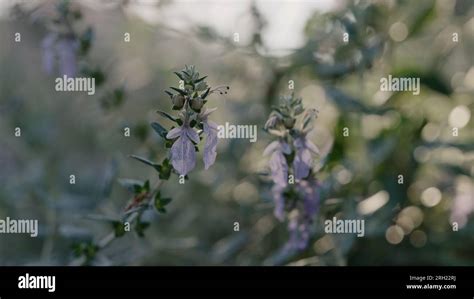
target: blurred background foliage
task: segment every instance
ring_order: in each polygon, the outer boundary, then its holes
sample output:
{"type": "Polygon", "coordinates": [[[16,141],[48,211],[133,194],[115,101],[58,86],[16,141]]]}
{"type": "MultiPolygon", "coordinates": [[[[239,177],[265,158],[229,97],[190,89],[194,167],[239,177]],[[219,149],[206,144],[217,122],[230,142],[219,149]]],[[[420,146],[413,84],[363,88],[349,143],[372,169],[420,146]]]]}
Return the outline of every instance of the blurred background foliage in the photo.
{"type": "Polygon", "coordinates": [[[163,142],[148,125],[159,118],[155,110],[171,111],[170,100],[163,90],[178,83],[173,72],[193,63],[213,86],[224,84],[232,86],[226,97],[211,96],[208,106],[218,108],[211,118],[218,123],[255,124],[262,128],[271,107],[280,96],[292,92],[303,97],[305,106],[320,111],[310,138],[322,150],[315,166],[321,186],[321,205],[310,244],[305,251],[288,255],[280,250],[288,238],[286,224],[276,221],[266,179],[258,174],[267,170],[263,150],[271,138],[260,129],[257,143],[236,139],[220,139],[216,164],[207,171],[198,166],[181,186],[175,176],[161,187],[161,193],[173,198],[166,214],[147,213],[143,218],[150,223],[143,238],[134,233],[126,234],[97,255],[92,264],[105,265],[474,265],[474,123],[471,117],[474,105],[474,2],[469,0],[373,1],[70,1],[80,13],[79,30],[93,29],[88,54],[79,60],[97,78],[96,95],[54,92],[54,76],[42,72],[41,42],[48,32],[44,20],[53,16],[59,1],[1,1],[0,10],[0,217],[39,219],[41,233],[36,239],[23,235],[0,235],[0,265],[69,265],[73,259],[73,243],[94,241],[111,232],[110,222],[96,219],[118,219],[131,195],[116,181],[121,178],[156,181],[158,173],[129,158],[132,153],[160,162],[166,155],[163,142]],[[366,230],[363,239],[349,234],[325,235],[323,221],[333,217],[366,220],[366,230]],[[421,78],[421,93],[380,91],[380,78],[389,76],[421,78]],[[124,127],[131,127],[131,137],[124,137],[124,127]],[[14,135],[16,126],[22,129],[21,139],[14,135]],[[76,175],[76,185],[69,184],[69,175],[76,175]],[[14,42],[15,32],[21,33],[21,43],[14,42]],[[240,222],[240,232],[234,232],[234,222],[240,222]],[[124,32],[130,33],[130,42],[124,42],[124,32]],[[349,33],[349,42],[344,42],[343,33],[349,33]],[[453,42],[453,33],[458,33],[459,41],[453,42]],[[349,136],[342,135],[345,128],[349,128],[349,136]],[[458,136],[453,136],[453,128],[458,128],[458,136]],[[289,90],[290,81],[294,82],[294,90],[289,90]],[[453,232],[453,221],[460,229],[453,232]]]}

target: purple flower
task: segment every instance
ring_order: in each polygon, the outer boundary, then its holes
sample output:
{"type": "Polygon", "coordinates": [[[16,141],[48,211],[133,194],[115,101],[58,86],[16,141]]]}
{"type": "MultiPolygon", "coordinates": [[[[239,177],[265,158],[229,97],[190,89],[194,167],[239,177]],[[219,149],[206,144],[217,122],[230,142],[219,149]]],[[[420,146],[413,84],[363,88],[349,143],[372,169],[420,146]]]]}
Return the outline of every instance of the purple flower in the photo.
{"type": "Polygon", "coordinates": [[[59,65],[60,73],[69,77],[74,77],[77,72],[77,52],[79,44],[75,38],[71,37],[66,37],[58,40],[57,45],[56,45],[59,61],[59,65]]]}
{"type": "Polygon", "coordinates": [[[310,180],[312,181],[302,180],[297,184],[297,188],[299,192],[303,199],[304,216],[308,218],[312,218],[318,211],[319,205],[319,190],[318,192],[319,185],[315,179],[310,180]]]}
{"type": "Polygon", "coordinates": [[[277,184],[273,186],[271,191],[272,193],[273,200],[275,205],[274,214],[277,219],[281,221],[283,221],[285,216],[285,200],[283,194],[284,187],[277,184]]]}
{"type": "MultiPolygon", "coordinates": [[[[295,187],[299,195],[297,204],[290,215],[291,217],[288,225],[288,229],[290,236],[286,246],[286,250],[302,250],[306,248],[310,238],[313,219],[319,208],[319,193],[318,188],[319,186],[316,180],[312,179],[311,181],[305,180],[299,181],[295,187]]],[[[285,199],[283,193],[285,188],[277,185],[275,185],[272,189],[273,198],[275,203],[275,215],[280,221],[284,220],[285,199]]]]}
{"type": "Polygon", "coordinates": [[[299,180],[307,177],[312,167],[313,159],[313,154],[319,154],[318,148],[308,139],[306,135],[304,135],[299,137],[294,140],[294,145],[296,149],[295,157],[293,163],[295,179],[299,180]]]}
{"type": "Polygon", "coordinates": [[[77,54],[79,47],[79,43],[76,38],[69,36],[62,36],[56,33],[51,32],[42,40],[42,52],[43,68],[45,72],[52,74],[54,70],[55,64],[57,62],[60,75],[65,75],[69,77],[74,77],[77,72],[77,54]]]}
{"type": "Polygon", "coordinates": [[[55,43],[57,38],[57,34],[53,33],[48,33],[50,34],[46,35],[42,41],[42,58],[43,68],[46,73],[50,74],[53,72],[54,66],[55,55],[54,46],[55,43]]]}
{"type": "Polygon", "coordinates": [[[213,165],[216,159],[217,153],[216,149],[218,141],[218,133],[217,124],[209,120],[208,121],[208,117],[212,112],[216,110],[216,108],[212,109],[207,109],[199,115],[199,117],[203,124],[203,131],[206,137],[203,153],[203,158],[206,170],[212,165],[213,165]]]}
{"type": "Polygon", "coordinates": [[[300,250],[304,250],[307,246],[309,241],[310,235],[310,228],[311,222],[307,221],[302,221],[297,217],[291,219],[289,223],[288,228],[290,235],[289,239],[286,246],[287,249],[300,250]]]}
{"type": "Polygon", "coordinates": [[[291,150],[290,146],[286,142],[279,140],[280,141],[275,141],[269,144],[264,151],[264,156],[271,154],[269,164],[271,171],[271,175],[274,183],[283,187],[287,185],[288,175],[288,167],[286,159],[284,154],[290,154],[291,150]]]}
{"type": "Polygon", "coordinates": [[[297,215],[292,218],[288,226],[290,237],[287,245],[288,249],[304,250],[307,247],[311,233],[311,227],[313,223],[313,219],[319,208],[319,198],[318,185],[316,180],[309,181],[303,180],[297,184],[297,189],[302,199],[302,204],[298,206],[297,215]]]}
{"type": "Polygon", "coordinates": [[[175,170],[181,175],[185,175],[191,171],[195,166],[195,148],[194,144],[196,144],[200,142],[199,136],[196,131],[187,125],[183,125],[185,126],[175,128],[169,131],[166,137],[168,139],[173,139],[178,138],[173,144],[171,148],[171,158],[172,164],[175,170]]]}

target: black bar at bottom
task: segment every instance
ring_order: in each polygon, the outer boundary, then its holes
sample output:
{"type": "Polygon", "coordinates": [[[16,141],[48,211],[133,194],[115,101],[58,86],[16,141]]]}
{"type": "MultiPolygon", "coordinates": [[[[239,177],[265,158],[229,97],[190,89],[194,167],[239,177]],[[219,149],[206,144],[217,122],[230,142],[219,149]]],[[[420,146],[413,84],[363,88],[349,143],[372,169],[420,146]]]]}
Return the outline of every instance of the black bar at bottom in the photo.
{"type": "Polygon", "coordinates": [[[37,297],[70,298],[112,297],[116,298],[207,297],[223,298],[232,297],[270,297],[307,298],[336,297],[352,298],[356,297],[399,298],[411,297],[416,298],[474,298],[474,268],[470,267],[0,267],[0,299],[37,297]],[[55,276],[55,292],[48,292],[46,276],[55,276]],[[29,288],[37,286],[46,288],[36,289],[29,288]],[[18,287],[23,278],[24,285],[18,287]]]}

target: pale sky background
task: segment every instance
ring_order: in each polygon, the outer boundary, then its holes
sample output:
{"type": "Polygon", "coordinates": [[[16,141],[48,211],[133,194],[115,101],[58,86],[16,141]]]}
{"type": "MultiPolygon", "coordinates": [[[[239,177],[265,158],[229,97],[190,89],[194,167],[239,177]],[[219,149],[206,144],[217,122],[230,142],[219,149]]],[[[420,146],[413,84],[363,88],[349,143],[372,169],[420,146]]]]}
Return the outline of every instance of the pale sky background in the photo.
{"type": "MultiPolygon", "coordinates": [[[[194,24],[210,26],[223,35],[232,36],[235,31],[239,33],[240,41],[245,44],[250,37],[250,33],[253,25],[250,13],[250,7],[254,0],[175,0],[160,7],[155,7],[159,0],[131,0],[125,13],[131,17],[138,17],[151,24],[164,24],[169,27],[183,30],[194,24]]],[[[263,37],[264,44],[273,52],[283,52],[297,48],[304,43],[303,28],[308,18],[317,10],[322,13],[338,9],[346,4],[346,0],[256,0],[255,2],[260,12],[268,22],[263,37]]],[[[118,2],[114,0],[104,1],[90,0],[73,0],[79,2],[93,9],[107,9],[118,2]]],[[[17,2],[27,2],[24,0],[0,0],[0,17],[8,17],[8,10],[17,2]]],[[[30,0],[28,4],[32,5],[47,2],[50,0],[30,0]]]]}

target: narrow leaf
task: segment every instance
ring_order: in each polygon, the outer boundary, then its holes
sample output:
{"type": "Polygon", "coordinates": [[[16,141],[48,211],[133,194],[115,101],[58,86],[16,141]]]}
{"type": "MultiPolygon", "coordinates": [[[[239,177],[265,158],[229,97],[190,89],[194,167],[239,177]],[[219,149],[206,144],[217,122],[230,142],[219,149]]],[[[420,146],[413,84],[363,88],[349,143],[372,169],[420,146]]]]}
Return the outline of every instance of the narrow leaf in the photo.
{"type": "Polygon", "coordinates": [[[160,201],[162,206],[165,206],[169,204],[172,200],[172,198],[161,198],[161,199],[160,201]]]}
{"type": "Polygon", "coordinates": [[[187,95],[186,91],[183,90],[178,88],[173,87],[169,87],[172,89],[176,91],[182,95],[185,96],[187,95]]]}
{"type": "Polygon", "coordinates": [[[130,157],[135,159],[143,163],[153,167],[157,166],[157,164],[145,158],[138,156],[134,155],[130,155],[130,157]]]}
{"type": "Polygon", "coordinates": [[[135,193],[136,187],[141,188],[141,187],[143,184],[143,182],[138,180],[130,179],[118,179],[118,183],[129,191],[133,193],[135,193]]]}
{"type": "Polygon", "coordinates": [[[203,99],[205,99],[208,95],[210,91],[210,89],[209,87],[201,97],[203,99]]]}
{"type": "Polygon", "coordinates": [[[207,76],[203,76],[205,77],[200,78],[195,81],[194,82],[194,83],[198,83],[202,81],[207,78],[207,76]]]}
{"type": "Polygon", "coordinates": [[[178,79],[184,80],[184,77],[182,76],[183,75],[177,72],[174,72],[174,74],[175,74],[180,78],[178,79]]]}
{"type": "Polygon", "coordinates": [[[165,112],[158,110],[157,112],[159,115],[164,117],[168,119],[177,123],[177,118],[176,118],[169,114],[165,112]]]}
{"type": "Polygon", "coordinates": [[[152,124],[151,122],[151,126],[158,134],[158,135],[165,139],[166,139],[167,132],[168,133],[166,129],[158,123],[157,122],[153,122],[152,124]]]}

